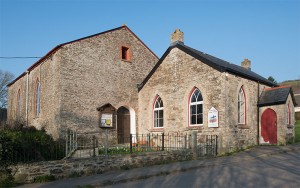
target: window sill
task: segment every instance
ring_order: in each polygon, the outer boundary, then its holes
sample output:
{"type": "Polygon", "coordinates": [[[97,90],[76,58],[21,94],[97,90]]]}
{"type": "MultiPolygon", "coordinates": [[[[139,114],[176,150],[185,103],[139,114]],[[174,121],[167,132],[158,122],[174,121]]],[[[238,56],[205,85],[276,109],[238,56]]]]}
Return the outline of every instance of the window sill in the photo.
{"type": "Polygon", "coordinates": [[[121,59],[121,60],[125,62],[132,63],[132,61],[131,60],[121,59]]]}
{"type": "Polygon", "coordinates": [[[196,130],[203,129],[203,125],[193,125],[195,126],[190,126],[186,129],[191,130],[196,130]]]}
{"type": "Polygon", "coordinates": [[[154,129],[150,130],[152,132],[164,132],[164,128],[152,128],[154,129]]]}
{"type": "Polygon", "coordinates": [[[237,128],[238,127],[240,129],[250,129],[250,126],[249,126],[245,124],[238,124],[237,128]]]}
{"type": "Polygon", "coordinates": [[[287,128],[290,129],[294,128],[294,125],[289,124],[288,123],[287,128]]]}

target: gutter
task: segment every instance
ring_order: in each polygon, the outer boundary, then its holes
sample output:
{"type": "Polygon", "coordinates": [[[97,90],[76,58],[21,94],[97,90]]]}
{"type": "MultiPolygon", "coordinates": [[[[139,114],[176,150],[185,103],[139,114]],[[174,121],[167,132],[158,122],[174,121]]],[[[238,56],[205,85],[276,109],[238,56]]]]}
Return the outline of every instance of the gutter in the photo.
{"type": "Polygon", "coordinates": [[[28,105],[29,91],[29,74],[30,72],[28,70],[24,73],[26,73],[26,113],[25,111],[26,115],[26,127],[28,127],[28,105]]]}
{"type": "Polygon", "coordinates": [[[260,128],[259,130],[260,122],[259,124],[260,118],[260,109],[259,105],[260,91],[260,83],[261,82],[257,81],[258,86],[257,93],[257,145],[261,144],[259,142],[259,134],[260,128]]]}

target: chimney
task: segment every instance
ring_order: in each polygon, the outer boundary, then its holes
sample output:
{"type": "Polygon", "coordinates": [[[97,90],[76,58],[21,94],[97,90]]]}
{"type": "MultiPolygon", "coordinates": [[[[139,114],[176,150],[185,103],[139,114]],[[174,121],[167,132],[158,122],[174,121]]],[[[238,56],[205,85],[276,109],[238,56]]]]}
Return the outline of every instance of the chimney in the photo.
{"type": "Polygon", "coordinates": [[[245,60],[241,62],[241,67],[242,67],[248,70],[251,70],[251,61],[250,60],[246,58],[247,59],[243,59],[245,60]]]}
{"type": "Polygon", "coordinates": [[[181,30],[180,32],[180,29],[176,29],[171,35],[171,44],[177,42],[179,42],[183,44],[184,42],[184,34],[181,30]]]}

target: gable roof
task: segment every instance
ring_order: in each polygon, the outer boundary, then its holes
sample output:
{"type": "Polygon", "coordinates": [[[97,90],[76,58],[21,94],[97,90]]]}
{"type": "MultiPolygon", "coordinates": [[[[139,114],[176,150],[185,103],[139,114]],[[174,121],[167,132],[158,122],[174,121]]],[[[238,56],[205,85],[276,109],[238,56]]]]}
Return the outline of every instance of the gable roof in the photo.
{"type": "Polygon", "coordinates": [[[141,41],[141,39],[136,36],[126,25],[125,25],[109,30],[95,34],[81,38],[75,40],[60,44],[55,47],[45,55],[38,60],[38,61],[31,66],[23,73],[10,83],[7,85],[8,87],[15,83],[18,80],[22,77],[26,75],[26,73],[31,71],[32,70],[40,64],[45,60],[47,59],[53,54],[61,48],[66,45],[69,44],[73,43],[90,38],[101,35],[107,33],[111,32],[125,28],[128,31],[137,39],[158,59],[159,59],[155,53],[145,44],[141,41]]]}
{"type": "Polygon", "coordinates": [[[144,80],[139,86],[138,90],[139,92],[148,81],[169,53],[173,48],[177,48],[181,50],[202,62],[215,69],[221,72],[229,72],[231,73],[247,79],[259,82],[272,87],[277,85],[252,71],[239,66],[228,62],[208,54],[202,52],[192,48],[185,45],[181,42],[175,42],[168,48],[161,58],[147,76],[144,80]]]}
{"type": "Polygon", "coordinates": [[[285,104],[288,98],[288,97],[290,93],[295,107],[297,105],[291,88],[290,86],[279,86],[281,87],[276,87],[264,89],[259,99],[258,105],[259,107],[276,105],[283,104],[285,104]]]}

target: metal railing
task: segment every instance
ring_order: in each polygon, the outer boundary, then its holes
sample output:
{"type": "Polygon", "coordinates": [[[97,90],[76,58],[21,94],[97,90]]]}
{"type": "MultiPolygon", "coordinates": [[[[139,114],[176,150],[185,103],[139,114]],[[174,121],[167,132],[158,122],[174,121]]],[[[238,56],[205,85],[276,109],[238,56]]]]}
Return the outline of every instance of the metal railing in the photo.
{"type": "Polygon", "coordinates": [[[159,133],[137,134],[131,134],[128,136],[122,136],[120,144],[116,143],[109,143],[107,135],[105,136],[95,133],[84,133],[68,132],[66,139],[66,156],[69,157],[81,158],[82,157],[91,157],[101,155],[126,154],[160,151],[185,150],[192,150],[195,154],[196,157],[212,157],[217,156],[218,146],[218,136],[214,135],[189,134],[185,133],[174,132],[170,133],[159,133]]]}

